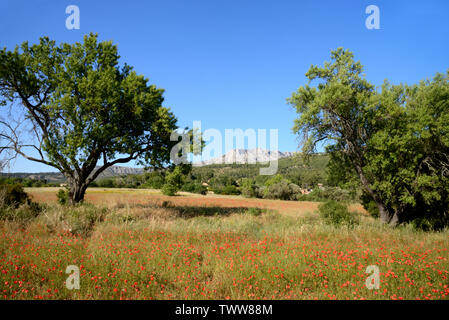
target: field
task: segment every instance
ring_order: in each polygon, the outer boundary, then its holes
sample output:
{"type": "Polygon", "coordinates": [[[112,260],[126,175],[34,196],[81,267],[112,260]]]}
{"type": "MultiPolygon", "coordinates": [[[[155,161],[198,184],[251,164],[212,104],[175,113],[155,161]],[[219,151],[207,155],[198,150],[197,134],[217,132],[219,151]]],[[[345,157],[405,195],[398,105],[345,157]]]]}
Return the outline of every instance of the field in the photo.
{"type": "Polygon", "coordinates": [[[28,220],[0,221],[0,259],[1,297],[5,299],[447,299],[449,295],[449,241],[448,232],[423,233],[407,225],[392,229],[369,217],[358,204],[351,205],[350,210],[358,213],[360,223],[352,227],[327,225],[317,214],[318,203],[311,202],[247,199],[236,196],[203,196],[184,194],[174,197],[163,196],[156,190],[108,189],[89,189],[86,198],[88,204],[75,208],[64,207],[56,203],[56,188],[31,188],[27,190],[38,203],[44,203],[45,207],[38,217],[28,220]],[[80,269],[80,289],[66,289],[66,269],[70,264],[80,269]],[[370,274],[365,272],[369,265],[378,266],[380,273],[380,288],[368,289],[365,281],[370,274]]]}

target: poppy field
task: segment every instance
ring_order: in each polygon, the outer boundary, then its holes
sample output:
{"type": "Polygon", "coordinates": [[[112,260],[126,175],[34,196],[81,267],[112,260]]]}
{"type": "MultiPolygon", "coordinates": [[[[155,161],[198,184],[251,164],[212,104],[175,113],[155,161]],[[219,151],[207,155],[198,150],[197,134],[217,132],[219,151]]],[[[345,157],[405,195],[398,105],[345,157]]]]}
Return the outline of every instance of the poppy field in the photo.
{"type": "MultiPolygon", "coordinates": [[[[220,205],[218,198],[213,201],[208,197],[190,199],[186,196],[173,197],[167,200],[156,194],[142,194],[136,197],[144,200],[126,202],[118,190],[103,196],[112,195],[109,202],[100,203],[101,194],[88,193],[88,204],[71,209],[48,200],[42,213],[28,221],[0,221],[0,299],[301,299],[396,299],[449,299],[449,232],[423,232],[406,225],[393,229],[360,212],[360,223],[353,227],[329,225],[323,222],[313,209],[313,205],[306,203],[307,210],[292,209],[286,214],[261,200],[251,208],[237,205],[220,205]],[[79,268],[79,289],[70,289],[66,286],[68,265],[79,268]],[[378,266],[380,287],[368,289],[366,281],[370,274],[366,272],[368,266],[378,266]]],[[[31,190],[34,199],[44,199],[47,195],[31,190]]]]}

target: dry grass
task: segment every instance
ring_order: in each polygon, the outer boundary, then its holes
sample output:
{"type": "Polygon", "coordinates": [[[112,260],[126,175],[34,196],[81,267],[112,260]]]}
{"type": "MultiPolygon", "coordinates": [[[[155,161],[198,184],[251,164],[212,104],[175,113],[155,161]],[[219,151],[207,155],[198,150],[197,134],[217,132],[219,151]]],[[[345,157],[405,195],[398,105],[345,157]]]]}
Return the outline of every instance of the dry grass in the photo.
{"type": "MultiPolygon", "coordinates": [[[[239,207],[243,208],[252,207],[268,210],[275,210],[282,214],[294,216],[300,216],[317,210],[319,203],[306,201],[290,201],[246,198],[239,196],[229,196],[208,194],[204,196],[200,195],[181,192],[179,196],[171,197],[162,195],[159,190],[144,189],[94,188],[89,188],[86,194],[86,201],[98,205],[113,206],[118,204],[123,205],[143,205],[151,203],[158,204],[168,201],[177,206],[199,206],[222,207],[232,208],[239,207]]],[[[56,193],[59,188],[27,188],[26,192],[30,194],[35,201],[48,203],[57,202],[56,193]]],[[[366,212],[360,204],[352,204],[349,209],[359,213],[366,214],[366,212]]]]}

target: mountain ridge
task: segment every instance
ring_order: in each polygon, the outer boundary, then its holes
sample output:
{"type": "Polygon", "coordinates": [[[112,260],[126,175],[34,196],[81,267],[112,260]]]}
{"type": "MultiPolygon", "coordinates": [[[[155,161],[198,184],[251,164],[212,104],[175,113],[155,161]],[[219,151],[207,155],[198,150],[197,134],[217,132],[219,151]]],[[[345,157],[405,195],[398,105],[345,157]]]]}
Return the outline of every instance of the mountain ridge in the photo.
{"type": "Polygon", "coordinates": [[[211,159],[197,162],[194,162],[192,165],[197,167],[202,166],[216,164],[247,164],[266,163],[270,161],[293,156],[297,153],[295,152],[289,152],[291,151],[282,152],[278,150],[272,151],[260,148],[254,148],[252,149],[233,149],[229,151],[225,154],[211,159]]]}

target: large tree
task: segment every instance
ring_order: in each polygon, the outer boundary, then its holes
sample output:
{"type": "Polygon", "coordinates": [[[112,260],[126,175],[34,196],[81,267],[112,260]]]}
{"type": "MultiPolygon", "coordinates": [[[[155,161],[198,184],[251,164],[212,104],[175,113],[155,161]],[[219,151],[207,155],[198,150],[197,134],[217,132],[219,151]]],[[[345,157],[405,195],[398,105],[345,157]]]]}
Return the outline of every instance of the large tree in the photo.
{"type": "Polygon", "coordinates": [[[412,86],[401,85],[393,86],[386,81],[379,92],[364,78],[362,65],[354,60],[353,54],[349,51],[340,48],[331,52],[331,61],[325,63],[323,67],[312,66],[306,74],[309,80],[308,84],[299,88],[288,100],[296,109],[299,115],[295,121],[294,132],[303,135],[303,150],[307,154],[314,152],[318,143],[324,143],[331,154],[331,170],[343,179],[350,179],[352,175],[356,175],[363,190],[365,197],[374,202],[382,221],[393,225],[417,218],[435,218],[444,224],[448,221],[449,209],[448,195],[449,189],[449,76],[438,74],[433,81],[422,82],[418,85],[412,86]],[[317,86],[311,86],[311,81],[317,81],[317,86]]]}
{"type": "Polygon", "coordinates": [[[176,119],[169,109],[162,106],[164,90],[148,83],[148,79],[132,70],[128,65],[119,65],[119,58],[117,47],[110,42],[99,42],[96,34],[85,35],[83,43],[65,44],[57,45],[46,37],[41,38],[38,44],[30,45],[26,42],[11,51],[4,49],[0,50],[0,95],[3,108],[3,117],[0,121],[1,152],[8,153],[8,157],[22,156],[28,159],[56,168],[66,177],[69,187],[69,197],[72,204],[82,201],[87,187],[102,172],[109,167],[134,160],[138,163],[150,166],[164,165],[170,161],[170,150],[175,142],[170,141],[170,134],[177,128],[176,119]]]}

